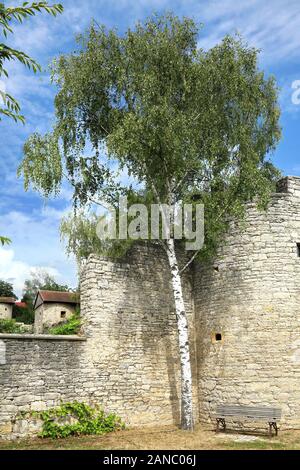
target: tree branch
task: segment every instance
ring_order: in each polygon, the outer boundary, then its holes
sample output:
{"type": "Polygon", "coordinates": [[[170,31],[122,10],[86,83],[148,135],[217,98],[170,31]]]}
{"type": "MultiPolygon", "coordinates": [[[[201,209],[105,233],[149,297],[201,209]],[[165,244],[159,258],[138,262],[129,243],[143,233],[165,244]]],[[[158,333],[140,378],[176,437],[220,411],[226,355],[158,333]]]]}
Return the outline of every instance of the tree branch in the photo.
{"type": "MultiPolygon", "coordinates": [[[[180,271],[180,273],[181,275],[194,260],[201,250],[200,248],[199,250],[197,250],[186,264],[180,271]]],[[[227,210],[231,204],[231,199],[226,205],[219,215],[216,219],[216,222],[220,220],[220,219],[224,214],[227,210]]],[[[237,189],[233,192],[232,196],[236,195],[237,189]]]]}
{"type": "Polygon", "coordinates": [[[199,253],[200,251],[200,249],[196,251],[190,259],[184,266],[181,270],[180,268],[179,274],[182,274],[194,260],[199,253]]]}

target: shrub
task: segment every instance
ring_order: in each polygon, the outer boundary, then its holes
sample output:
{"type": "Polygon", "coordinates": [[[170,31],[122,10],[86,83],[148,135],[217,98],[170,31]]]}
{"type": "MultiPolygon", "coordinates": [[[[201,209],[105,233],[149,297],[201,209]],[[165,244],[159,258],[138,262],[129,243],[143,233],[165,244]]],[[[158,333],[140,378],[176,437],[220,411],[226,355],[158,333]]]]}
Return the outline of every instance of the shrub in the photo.
{"type": "Polygon", "coordinates": [[[84,403],[77,401],[63,404],[60,407],[54,408],[39,412],[32,412],[33,415],[42,419],[43,423],[42,431],[39,435],[39,437],[46,438],[62,438],[74,435],[85,435],[96,434],[98,435],[126,428],[125,426],[120,417],[119,417],[113,413],[105,414],[102,408],[98,405],[92,407],[84,403]],[[59,421],[65,420],[72,419],[76,422],[66,423],[60,423],[59,421]]]}
{"type": "Polygon", "coordinates": [[[13,309],[13,317],[17,322],[21,322],[27,324],[33,324],[34,322],[34,313],[32,309],[28,307],[26,308],[21,308],[17,306],[14,306],[13,309]]]}
{"type": "Polygon", "coordinates": [[[12,319],[0,319],[0,333],[22,333],[25,331],[24,330],[21,325],[16,324],[16,321],[12,319]]]}
{"type": "Polygon", "coordinates": [[[75,312],[67,321],[59,323],[58,325],[51,328],[48,331],[49,334],[58,335],[67,335],[78,334],[81,326],[81,322],[79,313],[75,312]]]}

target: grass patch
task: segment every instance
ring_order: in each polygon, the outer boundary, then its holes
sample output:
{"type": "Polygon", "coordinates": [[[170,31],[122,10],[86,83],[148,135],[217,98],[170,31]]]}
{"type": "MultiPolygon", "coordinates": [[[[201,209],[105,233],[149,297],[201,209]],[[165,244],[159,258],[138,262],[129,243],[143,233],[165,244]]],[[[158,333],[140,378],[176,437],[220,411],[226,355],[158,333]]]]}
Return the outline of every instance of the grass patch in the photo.
{"type": "Polygon", "coordinates": [[[259,440],[247,442],[238,442],[234,441],[230,440],[232,441],[224,442],[224,447],[230,450],[285,450],[286,448],[285,444],[280,442],[274,442],[266,440],[259,440]]]}
{"type": "Polygon", "coordinates": [[[232,435],[217,434],[206,427],[198,425],[193,432],[182,431],[173,426],[166,426],[147,428],[136,428],[111,432],[107,434],[99,436],[70,436],[63,439],[36,439],[17,441],[0,441],[0,449],[15,449],[19,450],[24,449],[32,450],[36,449],[45,450],[83,450],[87,449],[94,450],[205,450],[300,450],[300,431],[280,431],[278,437],[270,439],[267,435],[265,439],[262,437],[254,441],[235,442],[232,435]]]}
{"type": "Polygon", "coordinates": [[[51,328],[47,331],[48,334],[59,335],[74,335],[78,334],[81,326],[81,323],[80,316],[76,311],[69,319],[64,322],[62,322],[56,326],[55,326],[51,328]]]}

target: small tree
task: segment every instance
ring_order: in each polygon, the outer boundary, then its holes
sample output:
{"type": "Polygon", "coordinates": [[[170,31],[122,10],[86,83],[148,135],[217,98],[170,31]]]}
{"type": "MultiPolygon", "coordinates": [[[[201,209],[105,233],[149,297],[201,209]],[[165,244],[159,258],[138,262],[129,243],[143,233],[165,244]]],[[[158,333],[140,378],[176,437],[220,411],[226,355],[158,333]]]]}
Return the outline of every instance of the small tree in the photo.
{"type": "Polygon", "coordinates": [[[22,306],[14,305],[13,308],[12,318],[17,322],[22,323],[29,324],[33,324],[34,322],[34,312],[31,306],[30,306],[26,304],[26,306],[22,306]]]}
{"type": "MultiPolygon", "coordinates": [[[[194,22],[186,17],[182,20],[169,14],[153,17],[121,36],[115,30],[109,31],[92,25],[88,33],[81,37],[79,51],[66,56],[62,56],[54,63],[53,76],[59,89],[55,101],[57,122],[52,133],[42,137],[36,134],[30,137],[24,147],[25,157],[19,171],[24,175],[26,189],[31,185],[47,197],[58,192],[64,175],[74,188],[74,206],[82,206],[102,200],[113,204],[120,194],[135,194],[139,201],[156,202],[163,211],[163,204],[173,206],[179,201],[187,202],[196,201],[205,204],[205,243],[202,252],[208,254],[212,252],[230,216],[242,217],[244,203],[255,198],[261,204],[266,202],[278,173],[266,157],[275,147],[280,137],[277,89],[273,78],[266,79],[257,66],[257,50],[249,47],[238,37],[227,37],[218,45],[206,52],[197,47],[198,31],[194,22]],[[113,176],[111,161],[128,171],[140,185],[122,187],[113,176]]],[[[183,429],[193,429],[192,397],[192,385],[187,318],[182,293],[181,274],[175,249],[174,233],[160,242],[166,251],[171,275],[178,329],[181,370],[181,420],[183,429]]],[[[85,236],[89,227],[85,225],[78,230],[85,236]]],[[[198,253],[193,253],[185,269],[198,253]]]]}
{"type": "Polygon", "coordinates": [[[57,283],[54,279],[45,269],[39,269],[31,273],[30,279],[26,279],[24,283],[23,296],[22,301],[26,302],[28,306],[32,309],[36,295],[39,290],[62,291],[69,291],[73,290],[66,285],[61,285],[57,283]]]}
{"type": "Polygon", "coordinates": [[[0,297],[12,297],[16,299],[17,297],[14,292],[12,284],[3,280],[0,280],[0,297]]]}

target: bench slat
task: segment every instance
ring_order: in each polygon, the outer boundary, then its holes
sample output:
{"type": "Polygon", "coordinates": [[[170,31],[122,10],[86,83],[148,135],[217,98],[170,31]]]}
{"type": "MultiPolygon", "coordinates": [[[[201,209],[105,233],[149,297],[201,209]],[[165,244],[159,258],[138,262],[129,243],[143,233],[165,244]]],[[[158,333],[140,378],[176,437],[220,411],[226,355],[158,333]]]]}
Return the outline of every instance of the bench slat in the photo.
{"type": "Polygon", "coordinates": [[[218,415],[217,417],[218,419],[231,420],[234,422],[253,422],[263,422],[267,423],[269,422],[273,422],[277,423],[279,420],[278,418],[268,417],[258,417],[238,416],[234,415],[232,416],[218,415]]]}
{"type": "Polygon", "coordinates": [[[224,411],[219,411],[218,414],[231,414],[242,415],[261,416],[272,416],[281,417],[281,413],[277,412],[261,412],[243,411],[226,411],[222,410],[224,411]]]}
{"type": "Polygon", "coordinates": [[[246,417],[250,419],[269,419],[267,418],[274,419],[281,419],[281,409],[272,407],[251,407],[240,405],[242,406],[236,405],[218,405],[216,409],[216,413],[218,417],[227,417],[225,416],[232,417],[246,417]]]}

